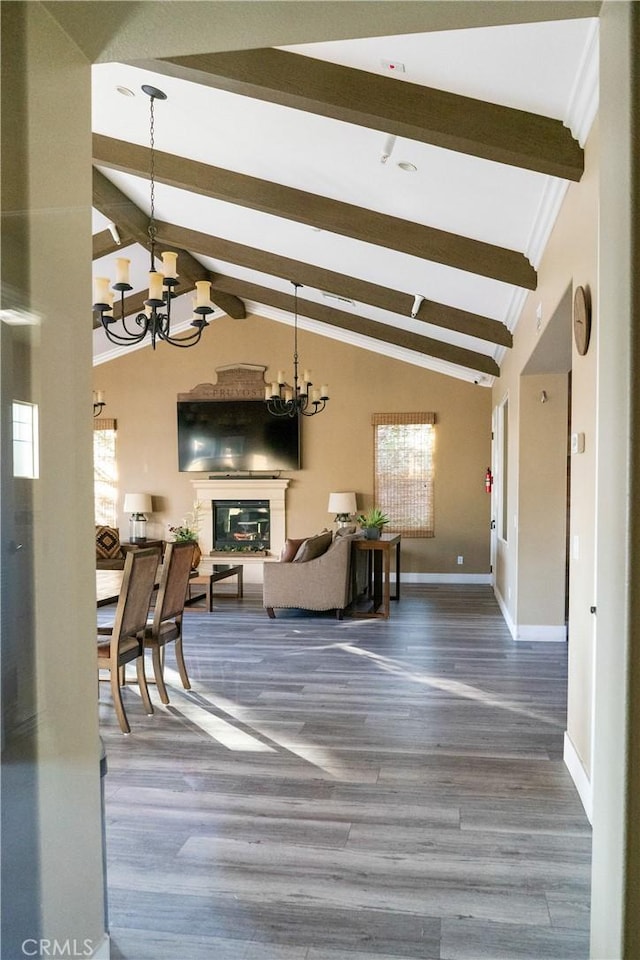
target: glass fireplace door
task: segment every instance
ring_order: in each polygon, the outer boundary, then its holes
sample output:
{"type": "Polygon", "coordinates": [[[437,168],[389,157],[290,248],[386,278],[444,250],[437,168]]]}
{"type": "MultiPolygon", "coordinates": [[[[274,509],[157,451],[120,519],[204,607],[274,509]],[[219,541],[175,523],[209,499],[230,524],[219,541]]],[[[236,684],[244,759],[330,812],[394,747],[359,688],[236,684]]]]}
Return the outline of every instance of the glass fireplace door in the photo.
{"type": "Polygon", "coordinates": [[[268,500],[219,500],[213,502],[214,551],[225,551],[260,552],[270,549],[270,509],[268,500]]]}

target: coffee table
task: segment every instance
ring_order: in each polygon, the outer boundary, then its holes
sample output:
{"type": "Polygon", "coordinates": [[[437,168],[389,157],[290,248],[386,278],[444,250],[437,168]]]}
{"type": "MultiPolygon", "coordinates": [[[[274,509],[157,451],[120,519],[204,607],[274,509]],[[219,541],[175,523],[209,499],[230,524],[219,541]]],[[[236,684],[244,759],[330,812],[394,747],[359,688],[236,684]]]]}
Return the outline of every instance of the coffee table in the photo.
{"type": "Polygon", "coordinates": [[[214,564],[210,573],[200,574],[190,579],[188,586],[189,595],[185,606],[190,606],[204,598],[207,602],[208,611],[213,612],[213,585],[217,582],[235,576],[237,580],[237,593],[226,595],[238,599],[243,598],[243,565],[214,564]],[[205,587],[205,592],[194,595],[191,589],[196,586],[205,587]]]}

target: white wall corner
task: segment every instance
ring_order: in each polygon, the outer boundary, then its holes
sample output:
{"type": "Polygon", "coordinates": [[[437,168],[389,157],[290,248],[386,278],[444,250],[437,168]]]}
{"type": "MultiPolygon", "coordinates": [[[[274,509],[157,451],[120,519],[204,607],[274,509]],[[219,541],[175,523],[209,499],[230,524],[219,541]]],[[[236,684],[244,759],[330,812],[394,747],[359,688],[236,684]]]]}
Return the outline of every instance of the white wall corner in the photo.
{"type": "Polygon", "coordinates": [[[567,642],[567,630],[566,625],[537,625],[517,625],[516,640],[530,642],[567,642]]]}
{"type": "Polygon", "coordinates": [[[565,731],[564,738],[564,742],[563,759],[573,781],[585,811],[587,817],[590,823],[592,823],[593,811],[593,793],[592,784],[577,752],[567,731],[565,731]]]}

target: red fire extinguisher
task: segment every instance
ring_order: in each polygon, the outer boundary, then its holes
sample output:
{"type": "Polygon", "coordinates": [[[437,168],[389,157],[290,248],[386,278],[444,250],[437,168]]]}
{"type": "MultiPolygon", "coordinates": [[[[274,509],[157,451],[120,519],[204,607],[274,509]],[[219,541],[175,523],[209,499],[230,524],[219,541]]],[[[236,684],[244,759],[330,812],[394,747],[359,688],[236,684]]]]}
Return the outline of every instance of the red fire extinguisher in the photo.
{"type": "Polygon", "coordinates": [[[485,489],[486,493],[490,494],[492,492],[493,478],[490,467],[488,467],[486,472],[485,479],[485,489]]]}

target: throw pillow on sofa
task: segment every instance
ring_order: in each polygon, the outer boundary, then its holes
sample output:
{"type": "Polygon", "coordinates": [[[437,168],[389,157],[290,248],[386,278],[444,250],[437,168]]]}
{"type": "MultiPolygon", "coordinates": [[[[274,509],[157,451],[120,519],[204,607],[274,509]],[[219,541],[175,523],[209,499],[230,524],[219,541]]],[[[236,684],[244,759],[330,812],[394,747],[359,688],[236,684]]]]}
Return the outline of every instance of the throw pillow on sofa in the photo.
{"type": "Polygon", "coordinates": [[[96,559],[108,560],[119,559],[121,556],[121,547],[119,533],[117,529],[104,525],[96,525],[96,559]]]}
{"type": "Polygon", "coordinates": [[[298,551],[301,546],[306,540],[308,538],[303,538],[295,539],[287,538],[280,557],[280,562],[292,562],[295,558],[298,551]]]}
{"type": "Polygon", "coordinates": [[[306,539],[300,546],[294,558],[294,562],[306,562],[318,558],[327,551],[332,542],[332,535],[331,531],[323,531],[322,533],[306,539]]]}

